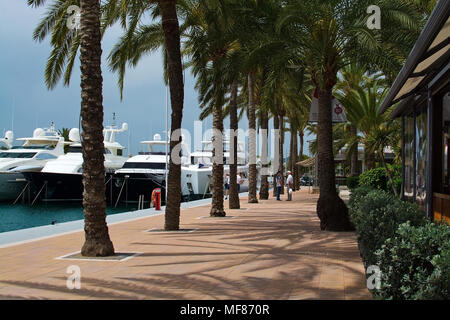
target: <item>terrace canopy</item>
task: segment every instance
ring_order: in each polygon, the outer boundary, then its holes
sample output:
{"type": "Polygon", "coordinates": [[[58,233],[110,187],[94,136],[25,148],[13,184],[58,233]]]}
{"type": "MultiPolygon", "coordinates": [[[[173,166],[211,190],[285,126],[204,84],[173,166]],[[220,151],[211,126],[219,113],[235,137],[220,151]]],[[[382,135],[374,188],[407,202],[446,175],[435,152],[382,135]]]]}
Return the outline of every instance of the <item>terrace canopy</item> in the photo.
{"type": "Polygon", "coordinates": [[[402,195],[405,200],[414,201],[426,212],[430,218],[450,220],[450,159],[448,152],[450,140],[450,0],[440,0],[437,4],[404,65],[394,82],[380,108],[379,112],[382,113],[395,104],[397,104],[390,115],[391,118],[402,117],[402,195]]]}

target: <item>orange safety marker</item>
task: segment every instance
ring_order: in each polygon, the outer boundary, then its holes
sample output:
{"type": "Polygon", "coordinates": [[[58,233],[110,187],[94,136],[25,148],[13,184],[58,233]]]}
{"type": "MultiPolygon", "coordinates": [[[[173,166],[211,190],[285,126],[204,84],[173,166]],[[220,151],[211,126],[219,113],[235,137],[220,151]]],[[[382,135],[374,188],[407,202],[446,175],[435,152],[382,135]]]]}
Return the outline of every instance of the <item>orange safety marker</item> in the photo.
{"type": "Polygon", "coordinates": [[[161,210],[161,189],[159,188],[155,188],[153,192],[155,193],[155,210],[161,210]]]}

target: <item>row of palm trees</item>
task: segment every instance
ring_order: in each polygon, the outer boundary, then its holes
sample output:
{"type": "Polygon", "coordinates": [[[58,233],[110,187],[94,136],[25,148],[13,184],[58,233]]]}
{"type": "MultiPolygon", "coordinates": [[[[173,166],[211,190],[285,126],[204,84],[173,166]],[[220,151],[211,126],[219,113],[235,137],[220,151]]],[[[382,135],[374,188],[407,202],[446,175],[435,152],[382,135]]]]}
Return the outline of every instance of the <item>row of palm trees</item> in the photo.
{"type": "MultiPolygon", "coordinates": [[[[287,118],[291,132],[291,166],[295,170],[297,132],[301,142],[307,123],[308,98],[314,90],[318,90],[319,110],[317,129],[317,150],[320,193],[317,208],[321,230],[352,230],[347,208],[336,192],[334,175],[333,128],[330,110],[332,95],[345,68],[355,63],[363,65],[368,74],[380,69],[387,84],[392,82],[420,31],[433,0],[376,0],[382,11],[382,30],[369,30],[366,25],[367,16],[366,9],[374,0],[220,0],[103,0],[54,0],[34,33],[34,38],[41,41],[51,34],[52,51],[47,64],[45,80],[48,88],[52,89],[62,77],[65,85],[69,84],[75,59],[80,51],[81,71],[82,118],[84,205],[86,240],[81,254],[94,256],[115,254],[105,220],[103,148],[101,141],[103,113],[102,104],[101,49],[101,37],[114,23],[120,23],[124,32],[108,56],[110,68],[119,75],[118,83],[122,94],[126,68],[136,66],[144,55],[163,49],[165,78],[170,88],[171,108],[171,132],[176,132],[181,126],[183,110],[183,68],[189,68],[195,77],[203,117],[212,114],[215,132],[213,156],[222,148],[223,117],[228,114],[230,118],[230,129],[237,129],[239,116],[246,112],[250,129],[268,128],[268,121],[272,117],[274,129],[283,129],[287,118]],[[67,7],[74,4],[81,6],[81,27],[79,31],[66,28],[67,7]]],[[[168,179],[168,193],[165,220],[165,230],[178,230],[180,223],[180,165],[171,161],[168,179]]],[[[224,216],[223,193],[223,165],[213,163],[213,193],[211,216],[224,216]]],[[[256,134],[250,130],[249,145],[249,202],[258,203],[256,184],[256,134]]],[[[235,176],[237,170],[236,160],[230,169],[231,185],[230,208],[240,208],[235,176]]],[[[260,199],[268,199],[267,174],[261,177],[260,199]]],[[[278,138],[279,154],[279,169],[283,171],[283,155],[284,133],[278,138]]],[[[358,90],[350,78],[347,87],[340,88],[344,95],[358,90]]],[[[170,152],[174,149],[182,137],[171,137],[170,152]]],[[[42,6],[46,0],[28,0],[29,5],[42,6]]],[[[364,126],[353,121],[354,132],[364,126]]],[[[267,163],[267,154],[263,151],[263,164],[267,163]]],[[[234,150],[237,140],[233,138],[234,150]]]]}

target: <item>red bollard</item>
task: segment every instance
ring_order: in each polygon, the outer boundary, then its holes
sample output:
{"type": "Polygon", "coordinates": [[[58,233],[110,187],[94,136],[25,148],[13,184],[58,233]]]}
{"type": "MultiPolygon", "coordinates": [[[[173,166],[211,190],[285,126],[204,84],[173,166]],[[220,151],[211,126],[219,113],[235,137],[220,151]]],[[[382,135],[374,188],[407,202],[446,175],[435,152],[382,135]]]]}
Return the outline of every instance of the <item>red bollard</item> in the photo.
{"type": "Polygon", "coordinates": [[[156,195],[155,199],[156,197],[155,206],[155,210],[161,210],[161,189],[159,188],[157,188],[153,191],[155,191],[155,197],[156,195]]]}

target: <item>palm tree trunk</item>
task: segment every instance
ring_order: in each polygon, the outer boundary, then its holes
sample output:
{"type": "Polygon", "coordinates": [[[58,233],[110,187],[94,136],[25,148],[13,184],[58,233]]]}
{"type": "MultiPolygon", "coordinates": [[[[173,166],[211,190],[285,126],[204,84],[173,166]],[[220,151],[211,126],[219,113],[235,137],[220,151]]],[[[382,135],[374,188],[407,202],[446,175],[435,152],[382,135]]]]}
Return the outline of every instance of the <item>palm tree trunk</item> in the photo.
{"type": "MultiPolygon", "coordinates": [[[[298,134],[299,134],[299,144],[300,142],[299,148],[298,161],[302,161],[303,160],[303,156],[304,138],[304,133],[301,129],[298,134]]],[[[298,188],[299,190],[301,186],[300,182],[301,168],[299,167],[297,167],[298,173],[298,188]]]]}
{"type": "MultiPolygon", "coordinates": [[[[358,174],[358,146],[357,146],[355,151],[351,154],[350,163],[350,176],[357,176],[358,174]]],[[[351,125],[350,129],[352,134],[355,136],[357,135],[357,130],[355,126],[351,125]]]]}
{"type": "MultiPolygon", "coordinates": [[[[295,131],[294,133],[291,127],[290,129],[290,141],[289,160],[288,167],[292,174],[294,173],[294,136],[296,137],[295,131]]],[[[295,191],[295,186],[294,187],[293,191],[295,191]]],[[[295,182],[295,177],[294,176],[294,180],[295,182]]],[[[294,186],[295,184],[294,182],[294,186]]]]}
{"type": "Polygon", "coordinates": [[[83,184],[84,188],[83,197],[85,241],[80,252],[84,256],[109,256],[114,255],[114,248],[109,236],[106,218],[105,179],[103,132],[103,119],[101,57],[100,4],[98,0],[81,0],[81,53],[80,57],[81,67],[81,111],[82,123],[83,184]]]}
{"type": "Polygon", "coordinates": [[[291,134],[293,138],[293,161],[292,170],[294,182],[293,185],[294,191],[298,190],[299,188],[299,172],[297,164],[296,164],[298,160],[297,157],[297,146],[298,148],[297,141],[297,137],[296,130],[293,130],[292,134],[291,134]]]}
{"type": "MultiPolygon", "coordinates": [[[[159,0],[158,5],[160,10],[167,57],[168,73],[172,114],[171,115],[171,135],[181,128],[184,97],[184,88],[180,46],[180,35],[179,26],[176,9],[176,0],[159,0]]],[[[181,163],[175,162],[170,156],[170,166],[168,176],[168,189],[166,206],[165,219],[165,230],[179,230],[180,214],[181,188],[181,163]]],[[[170,142],[170,154],[181,141],[181,134],[178,139],[170,142]]]]}
{"type": "Polygon", "coordinates": [[[345,231],[354,230],[349,218],[348,209],[344,202],[340,198],[337,193],[335,183],[335,170],[334,163],[333,146],[331,108],[331,96],[332,88],[323,89],[319,88],[319,103],[318,126],[317,134],[318,144],[318,175],[320,194],[317,206],[317,213],[320,220],[320,227],[322,230],[337,231],[345,231]]]}
{"type": "MultiPolygon", "coordinates": [[[[277,108],[277,104],[275,99],[274,105],[275,109],[275,113],[273,117],[273,123],[275,132],[279,132],[279,128],[280,128],[278,115],[276,114],[277,108]]],[[[280,164],[277,165],[279,166],[272,168],[274,169],[273,176],[273,197],[276,197],[276,175],[278,170],[280,170],[280,164]]],[[[279,141],[275,141],[274,144],[278,144],[278,146],[280,146],[280,142],[279,141]]],[[[279,156],[275,153],[274,156],[275,157],[279,156]]]]}
{"type": "Polygon", "coordinates": [[[213,106],[213,127],[214,133],[212,139],[213,148],[212,153],[213,157],[212,180],[213,189],[212,192],[212,203],[211,207],[210,216],[220,217],[224,217],[226,214],[224,210],[224,194],[223,189],[224,183],[223,174],[224,176],[223,163],[223,122],[222,111],[221,106],[213,106]]]}
{"type": "Polygon", "coordinates": [[[257,203],[257,180],[256,157],[256,116],[255,95],[254,91],[255,85],[254,73],[250,72],[248,75],[249,101],[248,117],[249,125],[249,184],[248,203],[257,203]]]}
{"type": "Polygon", "coordinates": [[[280,194],[284,194],[284,149],[283,151],[284,143],[284,117],[281,113],[279,116],[280,132],[280,137],[279,144],[280,142],[279,155],[279,159],[281,175],[281,179],[282,183],[281,190],[280,194]]]}
{"type": "Polygon", "coordinates": [[[269,166],[268,163],[268,120],[269,122],[267,110],[266,112],[263,109],[261,119],[261,127],[263,136],[262,140],[263,140],[261,159],[262,165],[261,181],[260,194],[260,199],[267,200],[269,196],[269,189],[267,185],[268,178],[267,171],[269,166]]]}
{"type": "Polygon", "coordinates": [[[230,190],[229,209],[240,209],[240,203],[237,185],[237,132],[238,128],[237,105],[238,82],[235,80],[232,84],[231,89],[229,113],[230,111],[230,128],[232,133],[236,133],[231,135],[233,138],[233,154],[231,155],[233,158],[233,162],[230,166],[230,190]]]}

